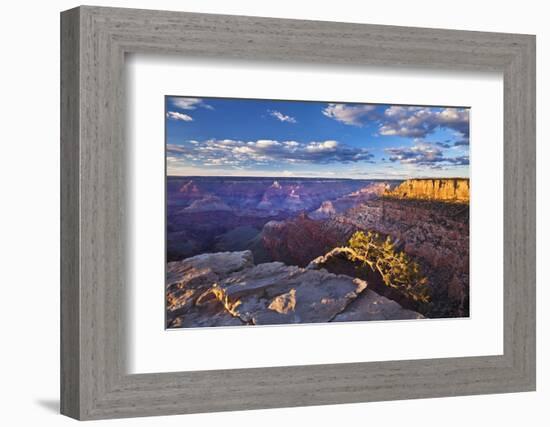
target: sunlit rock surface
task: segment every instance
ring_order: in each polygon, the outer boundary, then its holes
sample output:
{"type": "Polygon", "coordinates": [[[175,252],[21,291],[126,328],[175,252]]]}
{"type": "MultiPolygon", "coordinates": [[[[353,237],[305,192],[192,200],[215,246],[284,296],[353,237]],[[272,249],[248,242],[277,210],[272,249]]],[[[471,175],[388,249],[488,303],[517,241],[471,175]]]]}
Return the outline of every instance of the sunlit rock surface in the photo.
{"type": "Polygon", "coordinates": [[[420,319],[424,316],[414,311],[405,309],[396,302],[382,296],[371,290],[367,289],[354,301],[348,305],[347,309],[335,317],[333,321],[359,321],[368,318],[368,320],[397,320],[420,319]]]}
{"type": "Polygon", "coordinates": [[[178,262],[171,262],[167,264],[167,314],[166,319],[168,327],[228,326],[233,326],[243,324],[240,320],[226,311],[222,303],[217,298],[208,298],[204,294],[223,277],[253,265],[252,255],[250,251],[242,252],[223,252],[212,254],[203,254],[178,262]]]}
{"type": "Polygon", "coordinates": [[[385,196],[403,199],[425,199],[435,201],[446,201],[469,202],[469,179],[457,178],[446,178],[444,179],[411,179],[407,180],[392,190],[386,192],[385,196]]]}
{"type": "Polygon", "coordinates": [[[410,319],[422,317],[417,313],[403,309],[400,305],[367,289],[367,283],[361,279],[330,273],[323,269],[313,270],[276,262],[254,265],[251,251],[204,254],[181,261],[169,263],[167,271],[167,328],[188,327],[254,325],[309,323],[354,320],[410,319]]]}

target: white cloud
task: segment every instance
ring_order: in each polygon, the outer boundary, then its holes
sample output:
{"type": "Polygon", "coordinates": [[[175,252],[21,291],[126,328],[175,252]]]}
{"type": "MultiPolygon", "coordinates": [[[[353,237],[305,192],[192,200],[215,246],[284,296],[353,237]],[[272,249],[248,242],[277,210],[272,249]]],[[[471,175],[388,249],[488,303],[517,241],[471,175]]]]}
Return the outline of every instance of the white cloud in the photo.
{"type": "Polygon", "coordinates": [[[310,142],[306,147],[306,151],[311,152],[312,152],[335,151],[339,145],[338,141],[330,140],[326,140],[328,141],[320,142],[310,142]]]}
{"type": "Polygon", "coordinates": [[[252,141],[248,143],[251,145],[256,145],[256,147],[264,149],[265,148],[273,147],[282,145],[278,141],[270,140],[259,140],[255,142],[252,141]]]}
{"type": "Polygon", "coordinates": [[[284,122],[293,123],[297,123],[297,121],[295,118],[288,115],[286,115],[278,111],[274,110],[275,111],[269,111],[269,114],[274,117],[278,119],[279,121],[284,122]]]}
{"type": "Polygon", "coordinates": [[[390,155],[389,160],[392,162],[398,162],[405,165],[416,165],[429,166],[433,168],[439,168],[443,165],[447,165],[464,166],[469,165],[469,156],[465,155],[454,157],[445,156],[442,150],[436,146],[432,144],[424,142],[419,142],[411,147],[387,148],[385,151],[390,155]]]}
{"type": "Polygon", "coordinates": [[[355,105],[342,104],[330,103],[322,112],[324,115],[347,125],[362,126],[366,120],[371,120],[375,118],[375,113],[376,105],[359,104],[355,105]]]}
{"type": "Polygon", "coordinates": [[[255,164],[266,164],[270,163],[287,164],[307,163],[312,164],[351,163],[363,161],[371,161],[373,155],[366,149],[346,145],[333,140],[319,141],[313,141],[306,143],[301,143],[294,141],[259,140],[251,141],[229,140],[230,139],[219,140],[211,139],[196,144],[196,141],[186,141],[180,144],[167,144],[167,154],[195,165],[210,165],[219,164],[249,167],[255,164]]]}
{"type": "Polygon", "coordinates": [[[322,111],[324,115],[345,124],[360,127],[370,121],[378,124],[378,135],[422,138],[440,128],[446,128],[455,132],[455,136],[461,138],[467,145],[469,137],[469,110],[465,108],[456,108],[450,107],[446,108],[409,106],[389,106],[382,112],[376,110],[377,105],[359,104],[341,104],[331,103],[322,111]]]}
{"type": "Polygon", "coordinates": [[[183,121],[190,122],[188,121],[193,121],[193,118],[190,116],[189,115],[177,112],[169,111],[168,113],[167,111],[166,117],[173,120],[183,121]]]}
{"type": "Polygon", "coordinates": [[[202,99],[198,98],[180,97],[172,97],[171,102],[174,106],[180,109],[187,110],[193,110],[199,107],[209,109],[213,109],[213,107],[205,103],[202,99]]]}
{"type": "Polygon", "coordinates": [[[456,135],[466,139],[469,138],[469,110],[461,108],[451,108],[437,109],[425,107],[415,107],[391,106],[385,110],[380,122],[379,134],[386,136],[417,137],[424,137],[433,132],[438,128],[448,128],[454,130],[456,135]]]}

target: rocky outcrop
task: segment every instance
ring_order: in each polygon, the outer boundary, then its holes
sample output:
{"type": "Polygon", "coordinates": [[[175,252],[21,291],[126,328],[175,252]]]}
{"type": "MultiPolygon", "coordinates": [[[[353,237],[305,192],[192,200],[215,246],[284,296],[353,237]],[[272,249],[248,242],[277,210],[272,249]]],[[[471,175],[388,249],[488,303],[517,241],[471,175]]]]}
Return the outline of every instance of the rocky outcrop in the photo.
{"type": "Polygon", "coordinates": [[[465,204],[455,204],[433,203],[425,201],[403,200],[377,200],[356,208],[346,214],[344,218],[339,218],[359,230],[370,230],[390,236],[401,245],[405,252],[422,259],[433,267],[452,267],[455,272],[463,272],[467,270],[469,263],[469,206],[465,204]]]}
{"type": "Polygon", "coordinates": [[[289,265],[305,266],[315,257],[322,255],[335,247],[344,243],[340,238],[340,234],[324,227],[326,222],[313,220],[306,214],[302,213],[292,220],[280,221],[270,221],[264,227],[260,236],[262,248],[268,255],[268,260],[279,261],[289,265]]]}
{"type": "Polygon", "coordinates": [[[332,200],[325,200],[318,209],[315,210],[308,213],[309,218],[317,220],[322,220],[330,218],[343,213],[347,210],[373,199],[375,199],[381,196],[386,192],[397,185],[394,181],[385,181],[383,182],[379,182],[371,183],[363,187],[358,190],[332,200]]]}
{"type": "Polygon", "coordinates": [[[179,188],[178,192],[184,194],[188,197],[195,197],[200,196],[200,191],[198,187],[194,182],[193,180],[189,180],[191,181],[184,182],[179,188]]]}
{"type": "Polygon", "coordinates": [[[325,271],[310,271],[294,266],[286,266],[279,262],[261,264],[234,274],[221,281],[212,291],[224,302],[226,309],[246,323],[259,325],[264,324],[308,323],[329,322],[366,288],[366,283],[359,279],[331,274],[325,271]]]}
{"type": "Polygon", "coordinates": [[[469,179],[461,178],[450,178],[448,179],[410,179],[402,183],[392,190],[387,191],[384,195],[386,197],[401,199],[419,199],[437,201],[462,202],[469,203],[469,179]]]}
{"type": "Polygon", "coordinates": [[[231,208],[218,197],[209,195],[201,199],[195,201],[189,206],[182,210],[187,213],[194,212],[222,211],[231,211],[231,208]]]}
{"type": "Polygon", "coordinates": [[[200,255],[178,262],[171,262],[167,264],[166,281],[167,291],[166,295],[167,311],[167,327],[231,326],[240,325],[244,323],[226,311],[222,303],[214,298],[207,298],[204,294],[222,278],[253,265],[252,254],[248,251],[243,252],[226,252],[200,255]]]}
{"type": "MultiPolygon", "coordinates": [[[[167,260],[176,261],[206,253],[252,250],[256,264],[278,261],[303,268],[314,258],[325,255],[333,248],[345,245],[356,230],[371,231],[390,237],[397,247],[419,263],[432,288],[432,303],[426,308],[410,305],[400,297],[390,293],[372,278],[359,275],[345,259],[332,260],[323,268],[332,273],[362,278],[369,283],[369,289],[427,317],[456,317],[469,315],[469,181],[465,179],[415,179],[407,181],[386,181],[286,178],[167,177],[167,260]]],[[[191,325],[206,317],[201,314],[207,309],[220,314],[219,318],[211,316],[207,322],[221,324],[243,320],[228,312],[216,297],[205,296],[193,310],[199,310],[195,321],[188,311],[186,318],[191,325]]],[[[299,295],[288,292],[272,304],[276,311],[286,310],[299,295]]],[[[188,297],[193,303],[205,290],[188,297]]]]}
{"type": "Polygon", "coordinates": [[[384,297],[369,289],[368,289],[349,305],[346,310],[339,314],[334,319],[335,322],[353,321],[359,321],[367,318],[370,320],[397,320],[420,319],[424,316],[414,311],[405,309],[396,302],[384,297]]]}
{"type": "Polygon", "coordinates": [[[423,274],[428,277],[433,301],[422,313],[429,317],[456,317],[469,315],[469,204],[388,198],[382,198],[367,202],[327,221],[326,227],[335,233],[338,229],[342,235],[348,237],[356,230],[372,231],[391,238],[396,244],[398,249],[404,251],[421,265],[423,274]]]}
{"type": "Polygon", "coordinates": [[[327,219],[337,214],[337,212],[332,202],[330,201],[324,201],[319,208],[312,212],[307,215],[312,219],[318,220],[319,219],[327,219]]]}
{"type": "Polygon", "coordinates": [[[330,273],[323,269],[306,269],[277,262],[254,265],[251,251],[241,251],[199,255],[182,261],[169,263],[167,270],[167,328],[188,327],[285,324],[359,320],[406,319],[421,318],[419,314],[404,309],[398,304],[371,291],[366,291],[367,283],[361,279],[330,273]]]}

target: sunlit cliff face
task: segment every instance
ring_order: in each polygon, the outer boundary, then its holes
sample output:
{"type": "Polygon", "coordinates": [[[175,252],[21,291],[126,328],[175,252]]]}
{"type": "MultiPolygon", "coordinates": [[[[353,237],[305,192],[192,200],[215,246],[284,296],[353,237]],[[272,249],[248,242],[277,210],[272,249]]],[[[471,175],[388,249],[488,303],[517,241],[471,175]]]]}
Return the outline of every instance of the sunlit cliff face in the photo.
{"type": "Polygon", "coordinates": [[[459,178],[453,178],[449,179],[411,179],[402,183],[393,190],[385,192],[385,196],[400,199],[426,199],[440,201],[448,201],[465,203],[469,203],[469,179],[459,178]]]}

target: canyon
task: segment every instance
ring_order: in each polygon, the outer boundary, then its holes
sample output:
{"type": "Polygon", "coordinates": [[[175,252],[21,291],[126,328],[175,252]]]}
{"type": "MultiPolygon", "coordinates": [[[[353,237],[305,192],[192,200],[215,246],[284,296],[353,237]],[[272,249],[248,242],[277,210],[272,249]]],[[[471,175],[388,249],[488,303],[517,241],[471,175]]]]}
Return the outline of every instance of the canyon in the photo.
{"type": "Polygon", "coordinates": [[[167,266],[167,327],[233,326],[246,324],[307,323],[340,321],[456,317],[469,316],[469,180],[462,178],[394,180],[366,180],[306,178],[168,177],[166,186],[167,198],[166,250],[167,266]],[[397,248],[419,264],[430,285],[430,303],[419,303],[383,283],[379,274],[351,261],[333,249],[345,246],[355,231],[372,231],[391,239],[397,248]]]}

